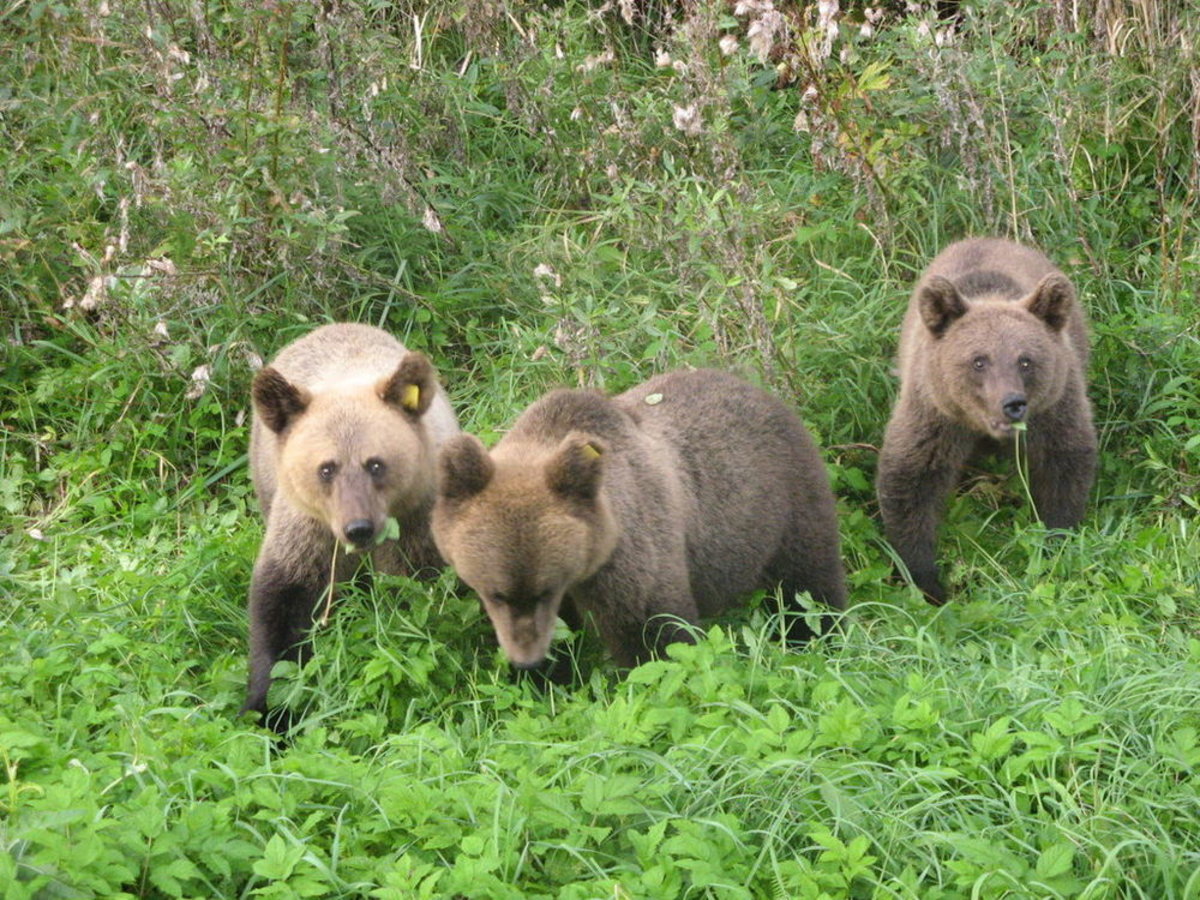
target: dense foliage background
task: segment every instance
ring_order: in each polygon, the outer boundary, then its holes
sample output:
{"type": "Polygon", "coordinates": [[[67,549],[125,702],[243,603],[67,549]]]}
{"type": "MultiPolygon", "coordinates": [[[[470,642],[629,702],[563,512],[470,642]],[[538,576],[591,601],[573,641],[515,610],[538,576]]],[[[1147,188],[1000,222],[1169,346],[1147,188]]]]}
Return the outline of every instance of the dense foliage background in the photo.
{"type": "Polygon", "coordinates": [[[1200,656],[1196,513],[1200,462],[1200,50],[1200,13],[1188,2],[859,3],[445,0],[228,3],[224,0],[0,0],[0,832],[0,897],[922,898],[977,897],[1200,898],[1200,656]],[[391,577],[346,594],[304,671],[282,665],[276,700],[294,708],[299,725],[287,746],[237,715],[245,679],[245,591],[260,532],[245,465],[248,383],[256,366],[290,340],[328,319],[377,323],[434,357],[466,426],[490,441],[543,390],[562,383],[622,389],[668,367],[705,364],[737,369],[794,402],[822,444],[839,499],[853,604],[838,635],[798,650],[784,646],[773,596],[710,628],[707,639],[623,676],[587,647],[576,686],[542,692],[512,680],[475,605],[448,574],[432,585],[391,577]],[[891,574],[871,488],[878,442],[896,389],[890,369],[903,302],[917,272],[947,242],[974,233],[1036,242],[1074,278],[1094,322],[1093,395],[1103,462],[1086,526],[1061,542],[1046,539],[1008,466],[977,470],[951,506],[941,550],[956,601],[934,610],[891,574]]]}

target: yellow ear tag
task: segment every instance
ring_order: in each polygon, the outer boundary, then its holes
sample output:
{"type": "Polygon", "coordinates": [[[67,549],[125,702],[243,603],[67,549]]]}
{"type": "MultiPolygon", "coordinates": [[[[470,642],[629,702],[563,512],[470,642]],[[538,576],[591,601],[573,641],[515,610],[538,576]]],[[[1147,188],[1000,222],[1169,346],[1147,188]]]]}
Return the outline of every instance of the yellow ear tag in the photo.
{"type": "Polygon", "coordinates": [[[420,387],[416,384],[409,384],[404,387],[401,396],[401,405],[406,409],[414,411],[417,410],[420,404],[420,387]]]}
{"type": "Polygon", "coordinates": [[[602,455],[600,449],[589,443],[584,445],[583,446],[582,451],[586,459],[594,459],[598,458],[602,455]]]}

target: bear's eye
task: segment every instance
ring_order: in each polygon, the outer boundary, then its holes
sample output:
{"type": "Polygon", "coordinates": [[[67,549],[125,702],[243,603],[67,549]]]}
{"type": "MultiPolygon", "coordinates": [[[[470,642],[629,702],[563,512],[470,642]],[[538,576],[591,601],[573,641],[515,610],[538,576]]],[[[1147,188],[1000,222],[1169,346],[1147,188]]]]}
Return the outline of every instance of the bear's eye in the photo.
{"type": "Polygon", "coordinates": [[[320,465],[317,470],[318,477],[322,482],[327,483],[331,482],[337,470],[337,465],[333,462],[325,462],[320,465]]]}
{"type": "Polygon", "coordinates": [[[364,468],[369,475],[373,478],[379,478],[386,472],[387,466],[383,461],[377,458],[371,458],[366,461],[364,468]]]}
{"type": "Polygon", "coordinates": [[[1018,359],[1018,367],[1021,372],[1027,372],[1031,370],[1033,366],[1032,360],[1029,357],[1023,356],[1018,359]]]}
{"type": "Polygon", "coordinates": [[[972,368],[977,372],[981,372],[985,370],[988,364],[988,358],[984,356],[975,356],[971,362],[972,368]]]}

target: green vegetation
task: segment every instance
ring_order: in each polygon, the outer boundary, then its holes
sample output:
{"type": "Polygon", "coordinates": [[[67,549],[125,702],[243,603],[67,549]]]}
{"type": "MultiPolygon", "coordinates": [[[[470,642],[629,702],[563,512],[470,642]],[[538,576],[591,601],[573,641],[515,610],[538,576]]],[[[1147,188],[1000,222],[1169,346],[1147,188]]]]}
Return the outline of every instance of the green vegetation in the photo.
{"type": "Polygon", "coordinates": [[[662,898],[1200,898],[1200,660],[1197,501],[1200,478],[1200,89],[1192,3],[959,3],[954,21],[887,2],[879,21],[852,3],[825,22],[819,5],[475,0],[297,2],[0,0],[0,885],[0,898],[662,898]],[[466,426],[490,442],[538,394],[558,383],[624,388],[670,366],[716,364],[747,373],[795,403],[823,446],[839,498],[853,602],[838,636],[787,649],[773,596],[709,628],[705,639],[622,677],[587,644],[574,688],[539,691],[510,677],[472,597],[458,595],[450,573],[432,585],[392,577],[345,593],[307,668],[282,666],[275,696],[299,721],[289,746],[237,716],[245,680],[245,593],[260,531],[245,464],[248,387],[254,364],[317,323],[336,318],[377,323],[434,357],[466,426]],[[892,576],[870,484],[895,385],[889,370],[904,301],[916,272],[949,240],[986,232],[1035,241],[1074,278],[1094,322],[1093,398],[1101,431],[1102,467],[1086,526],[1058,541],[1038,526],[1007,467],[978,471],[952,505],[940,551],[956,601],[934,610],[892,576]]]}

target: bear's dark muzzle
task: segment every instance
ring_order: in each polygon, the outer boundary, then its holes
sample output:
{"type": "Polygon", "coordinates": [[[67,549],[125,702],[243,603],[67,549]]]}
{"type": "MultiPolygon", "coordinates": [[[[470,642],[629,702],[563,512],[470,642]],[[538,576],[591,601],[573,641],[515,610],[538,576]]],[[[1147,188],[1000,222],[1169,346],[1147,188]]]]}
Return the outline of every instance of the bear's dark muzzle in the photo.
{"type": "Polygon", "coordinates": [[[359,548],[365,547],[372,541],[375,535],[375,527],[372,521],[364,518],[352,520],[344,527],[345,538],[359,548]]]}
{"type": "Polygon", "coordinates": [[[1002,410],[1009,421],[1014,423],[1022,421],[1026,415],[1028,406],[1026,398],[1023,394],[1014,394],[1007,395],[1002,402],[1002,410]]]}

